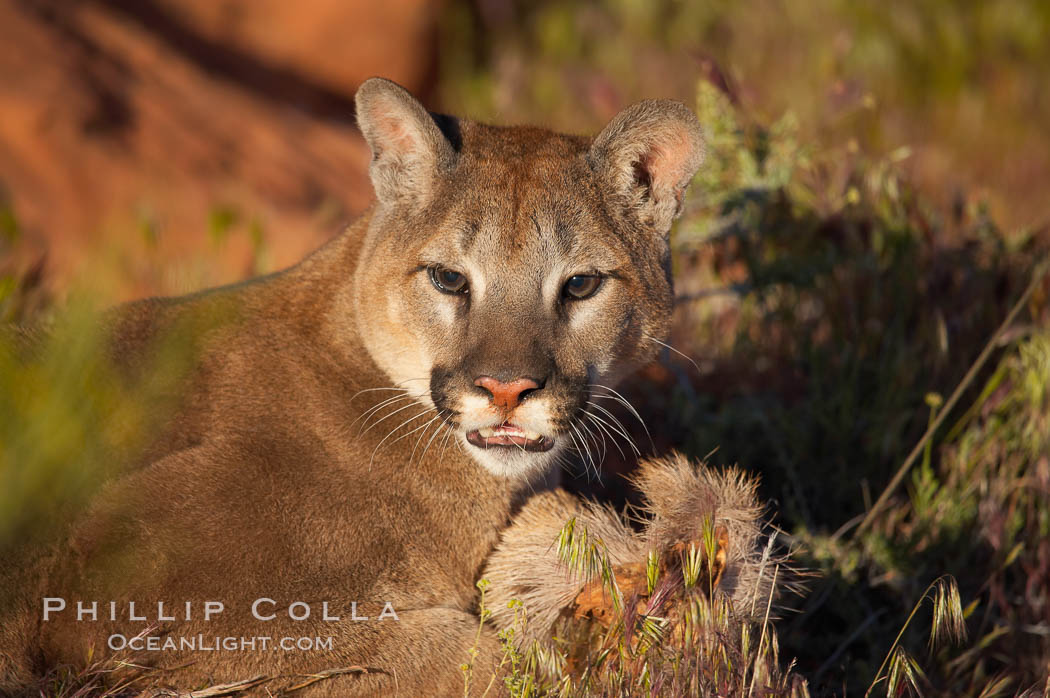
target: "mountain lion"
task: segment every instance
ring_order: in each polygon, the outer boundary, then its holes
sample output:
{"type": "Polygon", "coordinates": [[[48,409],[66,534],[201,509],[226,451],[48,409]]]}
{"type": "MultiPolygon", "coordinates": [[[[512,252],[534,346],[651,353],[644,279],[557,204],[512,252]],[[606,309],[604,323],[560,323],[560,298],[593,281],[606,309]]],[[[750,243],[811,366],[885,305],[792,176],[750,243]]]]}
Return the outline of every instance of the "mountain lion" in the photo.
{"type": "MultiPolygon", "coordinates": [[[[0,691],[14,692],[57,663],[81,666],[130,647],[136,662],[175,669],[158,677],[185,688],[268,676],[264,689],[277,691],[337,668],[304,691],[312,695],[454,695],[463,693],[462,665],[478,631],[475,581],[512,516],[512,502],[535,478],[582,445],[578,424],[597,395],[609,394],[618,378],[652,359],[668,328],[672,302],[668,232],[703,156],[701,130],[693,113],[678,101],[650,100],[628,107],[594,138],[563,135],[533,127],[497,127],[430,113],[392,81],[372,78],[356,93],[357,119],[373,155],[369,170],[377,201],[358,221],[295,267],[261,279],[179,298],[142,300],[117,309],[111,317],[115,364],[134,368],[153,342],[198,317],[218,318],[202,333],[178,409],[139,460],[108,482],[53,554],[18,577],[23,596],[1,612],[0,691]],[[135,635],[153,627],[153,646],[135,635]],[[298,648],[272,646],[289,637],[298,648]]],[[[474,672],[483,674],[499,651],[494,632],[481,633],[474,672]]]]}

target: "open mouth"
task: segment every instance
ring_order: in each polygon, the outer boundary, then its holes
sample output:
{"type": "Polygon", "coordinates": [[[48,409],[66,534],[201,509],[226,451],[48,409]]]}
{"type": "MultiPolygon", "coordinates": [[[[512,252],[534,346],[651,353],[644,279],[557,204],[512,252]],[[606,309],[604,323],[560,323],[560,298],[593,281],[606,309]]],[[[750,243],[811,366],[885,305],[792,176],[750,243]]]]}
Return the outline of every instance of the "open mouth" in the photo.
{"type": "Polygon", "coordinates": [[[504,423],[494,427],[487,427],[469,432],[466,437],[471,444],[485,449],[504,447],[517,448],[527,451],[540,452],[549,450],[554,445],[554,440],[534,432],[530,432],[510,423],[504,423]]]}

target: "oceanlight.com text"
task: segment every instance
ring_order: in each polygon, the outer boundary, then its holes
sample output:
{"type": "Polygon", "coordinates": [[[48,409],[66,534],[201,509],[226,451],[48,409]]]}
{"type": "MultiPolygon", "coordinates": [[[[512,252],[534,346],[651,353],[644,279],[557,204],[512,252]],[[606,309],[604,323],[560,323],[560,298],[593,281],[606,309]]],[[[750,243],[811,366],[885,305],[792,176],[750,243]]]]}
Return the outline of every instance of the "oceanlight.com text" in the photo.
{"type": "Polygon", "coordinates": [[[159,652],[170,651],[212,651],[235,652],[274,651],[301,652],[319,650],[330,651],[334,648],[333,637],[283,637],[275,638],[268,636],[209,636],[202,634],[187,636],[169,636],[165,637],[151,636],[134,636],[130,637],[120,634],[115,634],[108,637],[107,646],[114,651],[126,650],[159,652]]]}

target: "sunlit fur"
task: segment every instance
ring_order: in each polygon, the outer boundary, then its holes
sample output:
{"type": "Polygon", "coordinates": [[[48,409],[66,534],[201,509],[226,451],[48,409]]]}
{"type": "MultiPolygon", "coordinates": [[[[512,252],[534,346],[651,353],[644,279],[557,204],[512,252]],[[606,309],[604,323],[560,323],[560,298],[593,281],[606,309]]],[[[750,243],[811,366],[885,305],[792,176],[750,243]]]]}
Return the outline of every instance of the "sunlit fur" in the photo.
{"type": "Polygon", "coordinates": [[[359,120],[375,154],[372,170],[380,200],[369,226],[354,289],[358,323],[370,352],[395,385],[429,378],[429,393],[419,401],[440,411],[458,433],[463,449],[493,473],[522,479],[550,466],[566,448],[584,452],[583,442],[599,440],[581,430],[597,428],[584,416],[596,384],[608,386],[653,356],[658,346],[646,338],[665,336],[671,305],[668,232],[686,186],[702,160],[703,146],[695,117],[678,102],[649,100],[624,111],[595,140],[536,129],[494,127],[463,120],[432,120],[403,92],[377,85],[360,98],[359,120]],[[481,449],[465,441],[466,432],[508,421],[554,439],[555,450],[532,453],[508,447],[481,449]],[[481,375],[508,381],[527,376],[544,384],[511,413],[500,413],[473,382],[481,375]],[[454,270],[468,278],[468,294],[444,294],[431,282],[428,267],[454,270]],[[604,278],[594,295],[581,300],[566,299],[561,289],[575,274],[597,274],[604,278]]]}
{"type": "Polygon", "coordinates": [[[489,559],[483,575],[491,584],[486,601],[496,627],[509,627],[515,622],[515,610],[507,604],[513,598],[524,603],[528,621],[524,637],[519,631],[517,640],[546,639],[556,620],[563,615],[589,579],[569,569],[559,557],[556,542],[563,527],[575,516],[577,528],[586,529],[591,537],[602,542],[611,565],[644,564],[650,550],[660,553],[675,543],[699,540],[705,526],[725,526],[728,533],[728,556],[717,592],[730,598],[734,612],[744,620],[762,616],[785,588],[791,588],[795,578],[788,573],[783,556],[767,546],[768,539],[762,516],[764,511],[757,497],[757,481],[736,469],[718,471],[678,456],[644,461],[635,482],[644,498],[647,522],[643,530],[637,533],[620,514],[608,507],[582,501],[559,490],[532,497],[502,536],[500,544],[489,559]],[[772,588],[775,574],[778,589],[772,588]]]}
{"type": "Polygon", "coordinates": [[[143,609],[162,601],[222,599],[229,610],[217,619],[163,622],[163,632],[176,636],[332,637],[332,652],[164,652],[129,657],[178,669],[160,675],[185,688],[268,676],[262,690],[277,693],[325,670],[362,665],[370,670],[313,682],[301,695],[463,695],[461,664],[476,645],[475,667],[482,673],[498,665],[499,643],[493,631],[478,632],[474,583],[528,478],[577,449],[598,460],[597,446],[583,430],[583,407],[613,400],[609,382],[652,356],[667,328],[671,305],[668,235],[671,219],[703,153],[699,127],[691,111],[674,101],[648,101],[625,110],[596,138],[566,136],[535,128],[498,128],[431,114],[398,85],[377,78],[359,88],[357,118],[373,155],[370,172],[378,201],[348,229],[293,268],[239,285],[173,299],[147,299],[118,308],[109,315],[113,362],[124,375],[148,375],[157,344],[187,327],[202,328],[177,411],[152,435],[145,453],[114,463],[115,476],[55,549],[21,556],[40,563],[14,569],[0,559],[0,578],[17,580],[10,605],[0,609],[0,693],[11,693],[41,670],[105,659],[108,635],[142,631],[136,622],[79,623],[68,615],[39,623],[40,598],[135,600],[143,609]],[[557,440],[547,453],[480,449],[462,440],[465,428],[517,418],[557,440]],[[496,415],[473,381],[481,374],[507,381],[523,375],[546,381],[511,415],[496,415]],[[277,619],[262,625],[245,613],[260,595],[282,603],[325,600],[342,621],[277,619]],[[590,299],[564,305],[559,290],[569,275],[583,271],[608,274],[602,288],[590,299]],[[444,265],[469,276],[470,297],[444,295],[429,281],[428,265],[444,265]],[[351,622],[351,612],[376,617],[385,601],[398,610],[398,622],[351,622]]]}

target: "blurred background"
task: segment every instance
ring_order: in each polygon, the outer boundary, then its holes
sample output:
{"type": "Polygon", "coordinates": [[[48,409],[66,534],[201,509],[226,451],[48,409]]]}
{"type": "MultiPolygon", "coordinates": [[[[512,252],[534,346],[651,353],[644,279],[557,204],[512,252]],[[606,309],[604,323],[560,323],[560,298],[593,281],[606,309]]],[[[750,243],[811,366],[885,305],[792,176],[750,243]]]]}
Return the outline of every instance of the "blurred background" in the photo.
{"type": "MultiPolygon", "coordinates": [[[[1050,335],[1045,280],[1024,296],[1018,317],[1002,334],[995,330],[1027,285],[1050,240],[1050,89],[1050,4],[1040,0],[809,0],[513,0],[349,2],[334,0],[0,0],[0,312],[6,321],[33,321],[86,293],[97,307],[144,295],[183,293],[282,268],[329,238],[369,204],[368,152],[353,123],[353,91],[367,76],[384,75],[406,86],[431,109],[500,123],[533,123],[579,133],[595,132],[622,107],[644,97],[674,97],[697,109],[711,149],[673,238],[679,303],[671,350],[624,387],[650,429],[621,414],[643,452],[679,449],[717,464],[739,464],[761,474],[771,517],[814,576],[808,594],[780,624],[781,655],[794,658],[816,694],[863,693],[926,585],[945,572],[958,577],[971,635],[965,647],[927,652],[922,615],[902,641],[926,669],[918,683],[930,695],[1011,695],[1044,680],[1050,670],[1050,335]],[[881,511],[861,530],[855,527],[971,368],[959,402],[881,511]],[[994,338],[989,361],[974,365],[982,346],[994,338]]],[[[608,446],[600,480],[581,472],[568,476],[570,487],[621,504],[633,497],[623,478],[635,461],[608,446]]],[[[61,394],[70,386],[44,371],[30,384],[6,376],[5,414],[16,414],[27,391],[61,394]]],[[[9,436],[25,427],[13,417],[0,425],[9,436]]]]}
{"type": "Polygon", "coordinates": [[[372,74],[391,77],[421,97],[429,107],[505,123],[530,122],[582,133],[595,130],[626,104],[643,97],[671,96],[693,104],[700,79],[714,85],[750,118],[767,123],[791,113],[802,141],[825,147],[850,146],[878,156],[908,148],[903,168],[939,205],[981,200],[1004,229],[1035,228],[1046,224],[1045,185],[1050,167],[1050,96],[1045,88],[1050,10],[1042,1],[926,2],[609,0],[601,2],[478,0],[470,2],[399,0],[378,3],[313,0],[304,4],[262,0],[5,0],[0,5],[0,165],[5,216],[5,244],[25,265],[45,260],[47,275],[60,288],[102,255],[122,264],[115,291],[122,297],[183,290],[293,263],[364,208],[372,195],[365,176],[366,150],[354,128],[352,98],[357,85],[372,74]],[[265,260],[251,256],[265,242],[265,260]]]}

